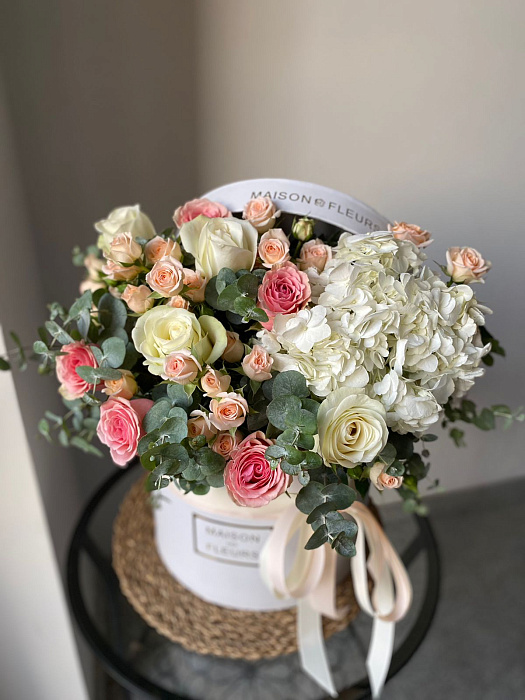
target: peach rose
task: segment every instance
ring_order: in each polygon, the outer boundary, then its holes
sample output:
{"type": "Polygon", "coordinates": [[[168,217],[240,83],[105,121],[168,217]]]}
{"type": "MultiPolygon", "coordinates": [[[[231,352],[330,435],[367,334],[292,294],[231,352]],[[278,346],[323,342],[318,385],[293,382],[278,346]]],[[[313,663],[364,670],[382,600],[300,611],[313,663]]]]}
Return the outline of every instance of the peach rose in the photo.
{"type": "Polygon", "coordinates": [[[191,221],[201,215],[211,218],[219,218],[230,217],[231,213],[226,207],[219,203],[211,201],[205,198],[200,199],[194,199],[179,207],[174,212],[173,219],[178,229],[185,223],[191,221]]]}
{"type": "Polygon", "coordinates": [[[151,296],[152,293],[150,288],[145,285],[135,286],[131,285],[127,285],[120,298],[127,304],[131,311],[141,314],[153,307],[154,303],[154,299],[151,296]]]}
{"type": "Polygon", "coordinates": [[[185,292],[186,296],[195,303],[199,303],[204,301],[207,281],[206,277],[202,272],[185,268],[183,270],[183,284],[189,288],[185,292]]]}
{"type": "Polygon", "coordinates": [[[145,416],[152,406],[154,402],[148,399],[137,399],[130,401],[121,397],[112,397],[100,406],[100,417],[97,428],[97,434],[100,441],[109,447],[112,461],[119,466],[125,466],[136,455],[138,442],[145,435],[142,425],[145,416]]]}
{"type": "Polygon", "coordinates": [[[180,295],[176,295],[170,298],[167,302],[167,306],[172,306],[170,307],[176,308],[189,309],[190,305],[189,301],[180,295]]]}
{"type": "Polygon", "coordinates": [[[104,384],[105,388],[101,391],[109,396],[125,398],[129,400],[137,393],[138,387],[133,374],[128,370],[120,370],[121,374],[120,378],[116,380],[105,380],[104,384]]]}
{"type": "Polygon", "coordinates": [[[265,452],[268,446],[274,444],[272,440],[266,438],[263,432],[257,431],[244,439],[234,450],[229,461],[227,462],[224,474],[225,486],[230,497],[238,506],[258,507],[265,506],[283,493],[291,483],[292,478],[284,473],[279,465],[273,469],[265,457],[265,452]]]}
{"type": "Polygon", "coordinates": [[[321,239],[313,239],[303,244],[301,249],[299,261],[299,268],[304,271],[309,268],[315,268],[319,273],[323,271],[328,261],[332,260],[332,250],[331,246],[324,244],[321,239]]]}
{"type": "Polygon", "coordinates": [[[468,247],[450,247],[446,253],[447,265],[447,271],[455,283],[460,283],[483,282],[482,277],[487,273],[491,266],[490,262],[486,261],[476,249],[468,247]]]}
{"type": "Polygon", "coordinates": [[[182,385],[187,384],[193,381],[201,369],[201,366],[189,350],[181,350],[168,354],[164,361],[164,372],[160,375],[163,379],[172,381],[182,385]]]}
{"type": "Polygon", "coordinates": [[[100,280],[100,273],[102,272],[102,268],[104,264],[104,261],[96,255],[91,253],[84,257],[84,265],[88,273],[90,279],[97,281],[100,280]]]}
{"type": "Polygon", "coordinates": [[[258,298],[260,307],[268,314],[269,321],[261,324],[271,331],[274,317],[278,314],[286,315],[294,313],[305,307],[311,296],[311,290],[306,272],[300,271],[292,262],[285,262],[284,264],[274,267],[266,273],[258,290],[258,298]]]}
{"type": "Polygon", "coordinates": [[[249,354],[244,357],[242,364],[243,369],[245,373],[250,379],[261,382],[271,379],[271,370],[273,363],[273,359],[269,354],[266,349],[259,345],[255,345],[249,354]]]}
{"type": "Polygon", "coordinates": [[[233,436],[228,432],[220,432],[211,446],[211,449],[218,453],[226,459],[229,459],[232,453],[242,440],[242,434],[237,430],[233,436]]]}
{"type": "Polygon", "coordinates": [[[91,349],[91,345],[87,344],[83,341],[76,341],[62,346],[61,352],[66,354],[56,356],[56,374],[60,385],[59,392],[65,399],[70,400],[81,398],[94,385],[91,385],[77,374],[76,369],[81,366],[86,366],[94,368],[98,368],[98,363],[91,349]]]}
{"type": "Polygon", "coordinates": [[[170,297],[179,293],[183,286],[183,267],[181,262],[172,257],[165,257],[157,262],[146,276],[146,281],[152,289],[164,297],[170,297]]]}
{"type": "Polygon", "coordinates": [[[214,397],[222,392],[226,392],[230,385],[231,378],[230,375],[222,374],[216,370],[208,367],[206,372],[200,380],[202,389],[205,396],[214,397]]]}
{"type": "Polygon", "coordinates": [[[258,253],[263,262],[264,267],[270,268],[275,264],[282,263],[290,259],[289,251],[290,247],[289,239],[282,229],[271,229],[263,234],[260,240],[258,248],[258,253]]]}
{"type": "Polygon", "coordinates": [[[140,244],[135,241],[130,233],[126,232],[122,232],[117,234],[113,239],[109,247],[109,251],[104,255],[107,259],[117,263],[127,265],[131,264],[140,258],[142,254],[142,248],[140,244]]]}
{"type": "Polygon", "coordinates": [[[220,392],[217,396],[212,399],[210,403],[210,422],[220,431],[227,430],[238,427],[244,422],[248,412],[248,405],[245,399],[240,395],[234,392],[220,392]]]}
{"type": "Polygon", "coordinates": [[[244,347],[242,342],[240,341],[238,333],[231,331],[226,331],[227,337],[227,344],[222,356],[222,357],[226,362],[233,363],[240,361],[244,354],[244,347]]]}
{"type": "Polygon", "coordinates": [[[397,489],[403,484],[403,477],[392,476],[386,473],[384,464],[378,462],[370,469],[370,478],[372,482],[379,491],[386,489],[397,489]]]}
{"type": "Polygon", "coordinates": [[[409,240],[417,246],[423,248],[432,243],[431,234],[427,231],[422,229],[416,225],[409,224],[405,222],[394,222],[393,226],[389,225],[388,230],[392,232],[395,238],[399,240],[409,240]]]}
{"type": "Polygon", "coordinates": [[[129,281],[137,277],[140,271],[139,267],[135,265],[128,266],[124,266],[112,260],[108,260],[102,267],[103,274],[115,281],[129,281]]]}
{"type": "Polygon", "coordinates": [[[147,262],[152,265],[165,257],[172,257],[180,261],[182,258],[182,252],[179,243],[172,239],[167,239],[157,235],[152,239],[146,243],[144,250],[147,262]]]}
{"type": "Polygon", "coordinates": [[[208,440],[216,434],[217,430],[210,420],[210,415],[201,410],[193,410],[190,415],[191,416],[187,423],[188,427],[188,437],[193,438],[197,437],[200,435],[204,435],[208,440]]]}
{"type": "Polygon", "coordinates": [[[243,212],[243,218],[247,220],[256,228],[259,233],[264,233],[273,227],[277,218],[280,214],[275,205],[269,197],[264,197],[260,196],[252,199],[245,205],[243,212]]]}

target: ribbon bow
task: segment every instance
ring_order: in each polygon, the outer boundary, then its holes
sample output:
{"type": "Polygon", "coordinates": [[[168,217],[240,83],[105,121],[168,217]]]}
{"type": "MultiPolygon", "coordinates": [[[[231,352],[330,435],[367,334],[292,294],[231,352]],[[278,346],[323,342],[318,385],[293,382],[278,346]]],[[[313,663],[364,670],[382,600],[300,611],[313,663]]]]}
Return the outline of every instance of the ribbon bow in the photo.
{"type": "MultiPolygon", "coordinates": [[[[336,575],[337,553],[327,544],[313,550],[305,550],[304,546],[311,535],[311,530],[304,515],[292,504],[279,517],[261,553],[260,560],[261,576],[277,598],[293,598],[297,600],[297,633],[299,653],[302,667],[317,683],[333,697],[338,697],[328,663],[322,627],[322,615],[338,620],[346,614],[347,608],[338,609],[336,602],[336,575]],[[291,569],[287,575],[286,562],[289,542],[297,534],[297,546],[291,569]]],[[[378,698],[386,681],[394,645],[395,623],[406,615],[412,600],[412,588],[406,569],[377,520],[364,504],[357,502],[341,513],[349,514],[357,523],[356,555],[351,559],[351,570],[355,595],[360,608],[373,618],[373,628],[366,663],[373,698],[378,698]],[[368,575],[372,578],[373,588],[371,597],[369,592],[368,575]],[[368,559],[366,555],[366,543],[369,550],[368,559]]]]}

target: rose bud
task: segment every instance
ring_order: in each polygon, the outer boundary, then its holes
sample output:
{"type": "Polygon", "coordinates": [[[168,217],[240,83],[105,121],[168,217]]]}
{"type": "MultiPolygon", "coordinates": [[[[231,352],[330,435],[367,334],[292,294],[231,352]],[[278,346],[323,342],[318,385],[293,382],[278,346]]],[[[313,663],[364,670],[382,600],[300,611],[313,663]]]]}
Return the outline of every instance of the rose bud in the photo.
{"type": "Polygon", "coordinates": [[[300,241],[305,242],[309,240],[313,237],[314,231],[314,220],[307,217],[303,217],[294,222],[292,229],[292,234],[296,239],[300,241]]]}

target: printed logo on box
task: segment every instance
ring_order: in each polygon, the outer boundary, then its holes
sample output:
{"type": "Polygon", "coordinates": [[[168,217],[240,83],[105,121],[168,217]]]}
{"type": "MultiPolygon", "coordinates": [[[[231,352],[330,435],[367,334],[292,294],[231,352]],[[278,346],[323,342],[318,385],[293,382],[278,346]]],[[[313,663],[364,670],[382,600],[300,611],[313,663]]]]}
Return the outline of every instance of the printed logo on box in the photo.
{"type": "Polygon", "coordinates": [[[193,513],[193,540],[195,553],[210,559],[238,565],[258,567],[260,553],[272,529],[270,526],[238,525],[216,520],[193,513]]]}

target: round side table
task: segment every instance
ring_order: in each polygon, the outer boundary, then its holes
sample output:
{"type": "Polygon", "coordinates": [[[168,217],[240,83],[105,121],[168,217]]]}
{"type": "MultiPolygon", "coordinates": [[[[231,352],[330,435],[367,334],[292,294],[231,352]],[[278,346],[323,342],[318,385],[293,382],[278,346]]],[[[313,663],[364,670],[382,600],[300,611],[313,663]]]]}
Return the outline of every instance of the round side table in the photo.
{"type": "MultiPolygon", "coordinates": [[[[323,691],[301,671],[297,654],[253,662],[193,654],[158,634],[134,611],[120,590],[119,582],[111,564],[112,524],[124,495],[140,474],[140,464],[124,470],[117,470],[105,481],[88,503],[77,525],[70,545],[67,567],[67,579],[70,607],[81,634],[110,675],[130,694],[167,700],[319,700],[325,699],[323,691]]],[[[409,571],[414,589],[414,603],[407,617],[397,625],[395,649],[388,678],[398,673],[414,654],[429,630],[439,597],[440,565],[437,545],[428,519],[404,514],[398,506],[381,507],[381,515],[386,532],[397,549],[409,571]]],[[[359,700],[370,697],[370,689],[365,670],[365,661],[371,629],[371,619],[361,613],[348,628],[327,640],[327,650],[340,700],[359,700]]]]}

